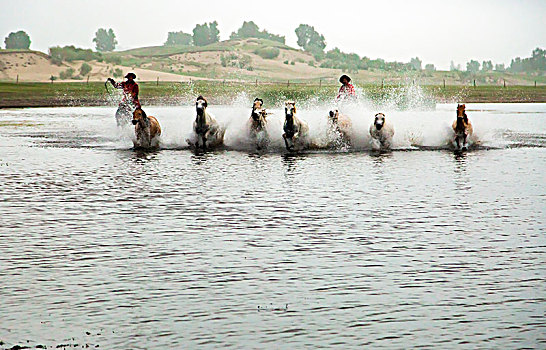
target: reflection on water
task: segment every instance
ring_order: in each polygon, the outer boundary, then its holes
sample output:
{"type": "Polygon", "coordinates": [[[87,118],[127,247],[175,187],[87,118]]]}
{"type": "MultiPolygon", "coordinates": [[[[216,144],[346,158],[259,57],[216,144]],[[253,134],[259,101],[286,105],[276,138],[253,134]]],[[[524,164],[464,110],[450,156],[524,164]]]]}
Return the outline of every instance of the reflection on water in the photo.
{"type": "MultiPolygon", "coordinates": [[[[518,115],[518,123],[510,122],[510,113],[500,116],[498,127],[518,135],[517,147],[493,147],[457,154],[446,150],[287,154],[283,152],[252,153],[229,150],[199,153],[176,147],[148,152],[137,151],[103,126],[101,109],[56,109],[41,115],[41,108],[28,115],[23,111],[0,111],[0,119],[37,118],[46,122],[22,129],[6,128],[0,135],[0,335],[1,347],[30,346],[119,349],[218,348],[464,348],[544,348],[544,317],[546,310],[545,257],[545,148],[536,141],[546,134],[544,119],[538,113],[518,115]],[[530,143],[522,135],[532,135],[530,143]]],[[[485,124],[478,115],[475,124],[485,124]]]]}

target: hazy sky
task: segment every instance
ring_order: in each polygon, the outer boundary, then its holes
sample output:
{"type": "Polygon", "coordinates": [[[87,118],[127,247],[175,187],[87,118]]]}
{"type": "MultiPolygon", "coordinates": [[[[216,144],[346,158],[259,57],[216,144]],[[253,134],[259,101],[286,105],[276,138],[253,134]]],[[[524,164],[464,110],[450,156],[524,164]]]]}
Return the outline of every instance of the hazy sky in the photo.
{"type": "Polygon", "coordinates": [[[289,45],[296,46],[295,28],[301,23],[309,24],[326,37],[327,49],[337,47],[346,52],[354,52],[362,56],[407,62],[412,57],[418,56],[424,63],[434,63],[438,68],[449,69],[450,59],[464,66],[469,59],[491,59],[495,63],[509,63],[514,56],[528,57],[535,47],[546,48],[546,0],[448,1],[411,0],[337,1],[288,1],[284,0],[258,1],[237,0],[225,1],[109,0],[0,0],[0,36],[4,37],[11,31],[24,30],[31,36],[31,48],[47,52],[49,46],[74,44],[79,47],[94,48],[93,37],[98,27],[113,28],[117,37],[119,49],[163,44],[169,31],[184,31],[190,33],[196,24],[216,20],[219,24],[221,40],[227,39],[232,31],[238,30],[244,20],[252,20],[259,26],[273,33],[285,35],[289,45]]]}

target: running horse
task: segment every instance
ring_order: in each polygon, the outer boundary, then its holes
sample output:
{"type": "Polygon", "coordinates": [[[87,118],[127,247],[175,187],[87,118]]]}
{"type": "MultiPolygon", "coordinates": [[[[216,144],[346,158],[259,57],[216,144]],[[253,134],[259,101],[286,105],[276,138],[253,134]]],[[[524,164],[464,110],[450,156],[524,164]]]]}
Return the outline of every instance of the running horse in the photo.
{"type": "Polygon", "coordinates": [[[473,133],[473,129],[472,125],[467,116],[465,110],[465,104],[457,104],[457,119],[453,122],[452,127],[454,131],[455,135],[454,140],[456,144],[457,150],[467,150],[467,140],[473,133]]]}
{"type": "Polygon", "coordinates": [[[309,130],[307,123],[297,118],[296,113],[296,107],[294,101],[287,101],[285,104],[285,120],[283,128],[284,132],[282,136],[285,142],[286,147],[288,151],[293,151],[298,147],[304,147],[307,143],[307,141],[309,130]]]}
{"type": "Polygon", "coordinates": [[[147,115],[142,108],[136,108],[133,113],[132,124],[135,125],[135,139],[133,142],[135,148],[144,148],[159,147],[159,137],[161,134],[161,128],[159,123],[155,117],[147,115]]]}
{"type": "Polygon", "coordinates": [[[327,136],[329,145],[335,148],[342,147],[347,147],[351,145],[352,123],[350,118],[340,113],[338,109],[333,110],[329,111],[328,122],[327,136]]]}
{"type": "Polygon", "coordinates": [[[256,98],[253,103],[251,114],[247,124],[248,131],[250,139],[256,142],[257,149],[259,150],[267,147],[269,143],[269,137],[268,133],[266,129],[267,119],[266,121],[267,114],[266,110],[263,106],[263,99],[256,98]]]}
{"type": "Polygon", "coordinates": [[[195,147],[196,149],[200,147],[203,149],[212,148],[223,144],[225,130],[216,120],[212,115],[207,112],[208,102],[201,94],[196,101],[196,118],[193,124],[194,138],[197,141],[193,142],[189,139],[187,139],[188,144],[195,147]]]}

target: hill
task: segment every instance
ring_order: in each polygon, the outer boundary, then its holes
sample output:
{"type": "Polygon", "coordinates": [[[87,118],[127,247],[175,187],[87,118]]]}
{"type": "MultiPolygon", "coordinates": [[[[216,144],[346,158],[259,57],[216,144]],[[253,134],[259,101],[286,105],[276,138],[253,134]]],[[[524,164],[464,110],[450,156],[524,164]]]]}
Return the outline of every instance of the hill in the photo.
{"type": "MultiPolygon", "coordinates": [[[[336,83],[339,76],[343,74],[342,69],[320,68],[320,63],[311,54],[275,41],[264,39],[251,38],[245,39],[228,40],[200,47],[192,46],[155,46],[105,53],[100,60],[85,61],[91,66],[91,71],[83,77],[78,77],[79,70],[84,61],[61,62],[57,64],[47,55],[40,52],[27,50],[20,51],[0,50],[0,81],[15,81],[19,75],[19,81],[39,82],[48,81],[52,75],[60,80],[61,73],[71,68],[75,72],[74,76],[79,80],[103,81],[117,73],[119,78],[122,72],[134,71],[140,81],[170,81],[213,80],[274,82],[291,82],[336,83]]],[[[357,84],[386,84],[414,82],[424,85],[442,85],[444,81],[448,85],[471,85],[475,79],[477,85],[522,85],[545,84],[546,80],[545,76],[536,76],[495,72],[479,73],[473,77],[461,72],[431,71],[421,71],[399,72],[370,69],[350,73],[357,84]]],[[[64,79],[69,82],[75,79],[64,79]]]]}

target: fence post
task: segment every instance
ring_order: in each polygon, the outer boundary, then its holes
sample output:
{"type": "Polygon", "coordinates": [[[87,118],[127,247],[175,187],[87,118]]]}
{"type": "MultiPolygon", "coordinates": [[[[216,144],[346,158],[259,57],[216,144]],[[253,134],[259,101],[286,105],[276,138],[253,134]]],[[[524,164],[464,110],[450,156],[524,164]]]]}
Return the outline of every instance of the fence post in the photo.
{"type": "Polygon", "coordinates": [[[17,84],[19,80],[19,76],[17,73],[16,82],[17,84]]]}
{"type": "Polygon", "coordinates": [[[287,86],[288,88],[290,83],[288,79],[287,84],[287,86]]]}
{"type": "Polygon", "coordinates": [[[156,86],[160,85],[159,84],[159,77],[157,77],[156,86]]]}
{"type": "Polygon", "coordinates": [[[322,82],[321,78],[319,81],[319,88],[321,88],[322,82]]]}
{"type": "Polygon", "coordinates": [[[256,79],[255,82],[255,86],[258,86],[258,79],[256,79]]]}
{"type": "Polygon", "coordinates": [[[503,80],[503,85],[505,89],[506,87],[506,82],[504,78],[503,80]]]}
{"type": "Polygon", "coordinates": [[[384,86],[384,79],[382,79],[381,87],[383,90],[384,86]]]}
{"type": "Polygon", "coordinates": [[[88,74],[86,83],[88,86],[89,80],[89,76],[88,74]]]}
{"type": "Polygon", "coordinates": [[[537,87],[537,83],[535,79],[534,84],[535,89],[537,87]]]}
{"type": "Polygon", "coordinates": [[[476,87],[476,81],[474,78],[473,82],[473,86],[476,87]]]}
{"type": "Polygon", "coordinates": [[[443,82],[443,87],[445,90],[446,86],[446,82],[444,77],[443,82]]]}

